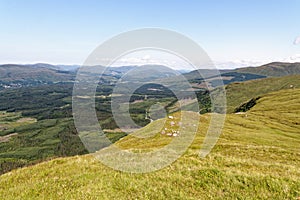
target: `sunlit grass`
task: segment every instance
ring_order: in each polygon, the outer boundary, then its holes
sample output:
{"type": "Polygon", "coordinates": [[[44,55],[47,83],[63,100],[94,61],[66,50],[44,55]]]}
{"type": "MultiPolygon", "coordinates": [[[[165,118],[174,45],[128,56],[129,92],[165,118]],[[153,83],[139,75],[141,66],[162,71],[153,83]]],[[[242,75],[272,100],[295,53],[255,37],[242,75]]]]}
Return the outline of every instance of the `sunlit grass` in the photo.
{"type": "MultiPolygon", "coordinates": [[[[250,111],[240,114],[228,114],[222,134],[217,144],[210,154],[204,158],[197,156],[210,121],[210,114],[202,115],[196,137],[193,143],[182,157],[169,166],[153,173],[139,174],[125,173],[113,170],[102,164],[91,155],[55,159],[49,162],[43,163],[23,169],[18,169],[0,176],[0,196],[6,199],[281,199],[297,199],[300,195],[300,126],[299,122],[300,106],[300,89],[288,89],[268,94],[260,99],[250,111]]],[[[169,143],[173,138],[161,133],[160,121],[155,121],[136,134],[147,134],[149,130],[155,134],[145,139],[131,136],[127,136],[117,142],[118,147],[126,149],[153,149],[158,148],[169,143]]],[[[166,128],[171,128],[168,123],[166,128]]]]}
{"type": "MultiPolygon", "coordinates": [[[[285,89],[298,88],[300,88],[300,75],[294,75],[290,76],[286,76],[277,78],[268,78],[249,81],[236,83],[233,83],[226,86],[227,105],[227,109],[228,113],[232,113],[237,107],[253,98],[255,98],[264,95],[268,93],[277,91],[285,89]]],[[[279,98],[282,95],[278,95],[279,98]]]]}

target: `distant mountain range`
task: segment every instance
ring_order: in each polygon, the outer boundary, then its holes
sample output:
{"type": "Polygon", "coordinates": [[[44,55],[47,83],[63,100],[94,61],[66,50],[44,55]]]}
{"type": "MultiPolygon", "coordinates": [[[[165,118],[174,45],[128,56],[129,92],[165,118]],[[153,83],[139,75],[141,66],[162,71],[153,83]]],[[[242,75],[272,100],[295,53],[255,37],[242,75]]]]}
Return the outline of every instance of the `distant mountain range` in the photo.
{"type": "MultiPolygon", "coordinates": [[[[167,67],[158,65],[146,65],[142,67],[132,66],[110,67],[105,70],[105,75],[113,77],[115,80],[120,78],[126,74],[127,79],[131,81],[143,81],[141,82],[150,81],[156,79],[168,78],[182,74],[197,87],[202,87],[201,84],[204,80],[209,83],[209,87],[215,87],[221,84],[228,84],[232,82],[239,82],[268,77],[276,77],[288,75],[300,74],[300,63],[290,63],[275,62],[257,67],[251,67],[223,70],[201,69],[185,73],[185,71],[179,70],[177,71],[167,70],[167,67]],[[220,72],[221,79],[216,76],[220,72]]],[[[58,82],[70,82],[75,81],[76,73],[80,66],[78,65],[54,65],[42,63],[38,63],[36,64],[21,65],[17,64],[10,64],[0,65],[0,88],[18,87],[45,84],[50,84],[58,82]]]]}
{"type": "Polygon", "coordinates": [[[65,71],[57,69],[55,69],[55,66],[42,64],[44,65],[37,64],[35,65],[23,65],[8,64],[4,65],[0,65],[0,88],[20,87],[25,86],[29,86],[59,82],[66,82],[73,81],[75,76],[74,72],[65,71]]]}
{"type": "Polygon", "coordinates": [[[248,73],[262,75],[270,77],[278,77],[282,76],[291,75],[300,74],[300,63],[291,63],[275,62],[271,62],[273,63],[266,64],[259,67],[249,67],[236,69],[235,71],[243,73],[248,73]]]}
{"type": "MultiPolygon", "coordinates": [[[[252,74],[261,75],[269,77],[276,77],[288,75],[300,74],[300,63],[293,63],[277,62],[273,62],[271,63],[256,67],[250,67],[231,69],[226,69],[218,70],[220,74],[224,74],[228,72],[248,73],[252,74]]],[[[216,70],[208,69],[202,69],[198,70],[205,78],[210,77],[211,74],[215,74],[216,70]]],[[[193,75],[199,76],[199,74],[196,70],[185,74],[189,79],[193,79],[193,75]]]]}

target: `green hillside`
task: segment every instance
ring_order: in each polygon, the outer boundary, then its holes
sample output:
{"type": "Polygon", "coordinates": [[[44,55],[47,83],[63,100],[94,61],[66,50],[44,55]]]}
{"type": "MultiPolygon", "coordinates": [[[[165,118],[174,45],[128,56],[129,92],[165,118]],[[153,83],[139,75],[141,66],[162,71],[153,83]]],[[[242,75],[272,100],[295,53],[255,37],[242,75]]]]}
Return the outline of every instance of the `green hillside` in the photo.
{"type": "Polygon", "coordinates": [[[266,94],[270,92],[276,91],[284,89],[295,88],[300,88],[300,75],[293,75],[291,76],[287,76],[275,78],[269,78],[249,81],[243,82],[233,83],[226,86],[227,108],[227,112],[230,113],[234,112],[236,108],[237,108],[244,103],[249,102],[252,98],[256,98],[266,94]]]}
{"type": "MultiPolygon", "coordinates": [[[[260,98],[252,109],[246,113],[228,114],[222,135],[214,149],[206,158],[200,159],[198,155],[210,118],[210,114],[202,115],[200,128],[193,143],[182,157],[168,167],[152,173],[140,174],[134,174],[115,171],[101,164],[91,155],[61,158],[29,167],[15,170],[0,176],[0,196],[6,199],[281,199],[296,199],[300,197],[300,126],[298,118],[300,111],[300,89],[288,89],[270,93],[260,98]]],[[[151,138],[143,140],[129,135],[118,142],[118,146],[131,150],[143,149],[148,148],[152,149],[169,142],[172,138],[158,133],[151,138]]],[[[155,132],[155,124],[160,122],[156,121],[144,128],[140,133],[151,131],[155,132]]]]}

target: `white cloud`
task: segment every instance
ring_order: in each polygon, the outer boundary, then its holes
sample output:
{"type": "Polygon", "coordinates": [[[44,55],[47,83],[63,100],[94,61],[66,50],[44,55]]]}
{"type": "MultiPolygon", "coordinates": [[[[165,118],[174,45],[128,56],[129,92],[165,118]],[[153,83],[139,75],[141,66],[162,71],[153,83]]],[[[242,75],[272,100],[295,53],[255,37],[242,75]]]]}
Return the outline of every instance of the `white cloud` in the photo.
{"type": "Polygon", "coordinates": [[[217,61],[214,62],[217,69],[231,69],[247,67],[255,67],[259,66],[273,62],[284,62],[291,63],[300,62],[300,54],[296,54],[285,58],[274,59],[258,60],[235,60],[219,62],[217,61]]]}
{"type": "Polygon", "coordinates": [[[296,62],[300,62],[300,54],[297,54],[293,55],[287,58],[282,60],[284,62],[288,62],[292,63],[296,62]]]}
{"type": "Polygon", "coordinates": [[[121,58],[117,60],[113,64],[112,66],[114,67],[121,66],[133,66],[152,65],[163,65],[169,67],[173,69],[180,69],[193,70],[192,66],[189,65],[189,64],[182,60],[176,59],[170,59],[160,58],[162,59],[156,58],[151,58],[151,56],[147,56],[149,55],[142,57],[127,57],[121,58]]]}
{"type": "Polygon", "coordinates": [[[149,55],[145,55],[142,59],[147,61],[150,60],[151,56],[149,55]]]}
{"type": "Polygon", "coordinates": [[[163,65],[177,70],[180,69],[190,70],[194,70],[194,68],[188,63],[184,60],[177,56],[166,52],[154,50],[143,50],[139,51],[133,52],[123,56],[115,61],[112,65],[113,66],[131,66],[152,65],[163,65]]]}
{"type": "Polygon", "coordinates": [[[298,45],[300,42],[300,36],[298,36],[294,41],[294,45],[298,45]]]}
{"type": "Polygon", "coordinates": [[[272,62],[271,60],[232,60],[230,61],[222,61],[224,62],[216,61],[214,62],[216,67],[216,68],[221,69],[232,69],[246,67],[253,66],[251,67],[260,66],[267,63],[272,62]]]}

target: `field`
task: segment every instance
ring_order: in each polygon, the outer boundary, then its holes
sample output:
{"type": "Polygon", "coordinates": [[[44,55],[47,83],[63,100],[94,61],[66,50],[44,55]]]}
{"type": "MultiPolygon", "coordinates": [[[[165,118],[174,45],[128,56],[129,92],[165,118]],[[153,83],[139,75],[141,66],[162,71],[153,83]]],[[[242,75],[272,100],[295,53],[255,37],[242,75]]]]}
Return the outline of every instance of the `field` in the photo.
{"type": "MultiPolygon", "coordinates": [[[[78,156],[67,158],[61,158],[26,168],[14,170],[1,176],[0,181],[0,195],[8,199],[31,199],[35,198],[66,199],[163,199],[167,198],[172,199],[296,199],[300,197],[300,131],[300,126],[298,118],[300,111],[300,89],[287,89],[265,95],[260,98],[255,106],[245,113],[231,114],[227,115],[223,132],[217,144],[211,153],[205,158],[199,158],[198,153],[210,120],[210,114],[203,114],[200,119],[201,125],[193,143],[182,157],[169,166],[156,172],[141,174],[126,173],[112,170],[97,161],[92,155],[78,156]]],[[[157,143],[167,143],[171,138],[158,132],[151,144],[146,139],[144,144],[141,139],[128,136],[116,143],[121,147],[128,149],[142,148],[146,145],[151,148],[157,148],[157,143]]],[[[153,126],[150,124],[144,128],[146,133],[149,128],[153,131],[153,126]]]]}

